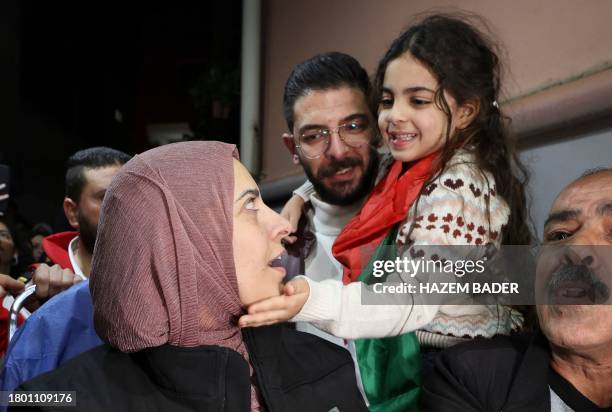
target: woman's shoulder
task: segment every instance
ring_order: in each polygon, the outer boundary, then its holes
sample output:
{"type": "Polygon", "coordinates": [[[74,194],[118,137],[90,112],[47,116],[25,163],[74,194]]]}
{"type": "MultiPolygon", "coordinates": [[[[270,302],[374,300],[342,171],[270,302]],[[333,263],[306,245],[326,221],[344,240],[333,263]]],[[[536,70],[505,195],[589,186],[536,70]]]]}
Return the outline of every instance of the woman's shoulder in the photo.
{"type": "Polygon", "coordinates": [[[81,381],[83,377],[90,376],[90,370],[94,370],[103,365],[104,360],[112,349],[106,345],[99,345],[67,361],[59,367],[53,370],[38,376],[22,384],[23,386],[27,386],[30,390],[35,390],[34,387],[41,387],[46,386],[53,387],[64,386],[74,381],[81,381]]]}
{"type": "Polygon", "coordinates": [[[103,411],[110,410],[121,411],[176,410],[179,406],[188,410],[200,410],[204,404],[211,409],[217,410],[224,398],[226,390],[233,390],[233,405],[244,403],[244,399],[249,399],[249,389],[248,366],[240,354],[229,349],[216,346],[207,346],[187,348],[164,345],[130,354],[121,352],[105,344],[90,350],[68,361],[58,368],[24,383],[17,389],[31,391],[69,391],[76,395],[77,410],[90,411],[103,411]],[[223,376],[228,377],[224,385],[220,386],[215,383],[223,376]]]}
{"type": "MultiPolygon", "coordinates": [[[[96,387],[105,387],[102,383],[104,376],[109,371],[108,354],[112,355],[112,349],[105,345],[100,345],[75,357],[53,370],[38,376],[21,384],[16,390],[27,391],[59,391],[70,395],[74,399],[79,410],[104,410],[111,407],[102,389],[95,391],[91,390],[96,387]],[[94,393],[98,395],[92,397],[94,393]]],[[[117,369],[117,376],[120,376],[119,369],[117,369]]]]}

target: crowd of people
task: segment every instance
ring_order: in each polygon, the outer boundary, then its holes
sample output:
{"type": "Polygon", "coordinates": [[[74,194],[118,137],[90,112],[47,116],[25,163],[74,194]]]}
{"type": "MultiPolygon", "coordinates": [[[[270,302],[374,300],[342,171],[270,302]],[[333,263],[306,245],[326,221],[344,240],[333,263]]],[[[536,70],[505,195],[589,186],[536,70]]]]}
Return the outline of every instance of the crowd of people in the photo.
{"type": "MultiPolygon", "coordinates": [[[[528,175],[511,142],[500,105],[501,63],[492,39],[462,17],[435,14],[407,28],[384,53],[372,80],[354,57],[338,52],[321,53],[297,65],[286,82],[282,106],[288,129],[281,140],[308,178],[278,214],[265,205],[255,182],[232,145],[216,142],[180,142],[132,156],[109,148],[91,148],[77,152],[68,160],[64,213],[75,231],[53,234],[42,224],[33,229],[27,251],[37,259],[31,278],[18,279],[28,270],[17,268],[17,238],[8,223],[0,222],[0,284],[6,308],[28,283],[36,286],[36,295],[21,313],[21,325],[8,346],[0,375],[1,391],[75,391],[77,410],[112,410],[505,411],[595,411],[612,409],[612,305],[575,304],[576,284],[587,289],[595,283],[609,301],[611,254],[604,248],[612,243],[612,168],[586,171],[557,194],[544,227],[544,244],[560,247],[551,276],[572,282],[557,282],[555,293],[564,297],[563,303],[522,307],[474,302],[470,294],[459,294],[451,304],[433,304],[417,292],[385,305],[367,305],[363,300],[375,278],[372,263],[376,258],[441,259],[445,246],[487,246],[486,253],[506,245],[534,244],[525,191],[528,175]]],[[[387,281],[406,281],[402,273],[391,273],[387,281]]],[[[408,281],[423,282],[418,273],[408,281]]]]}

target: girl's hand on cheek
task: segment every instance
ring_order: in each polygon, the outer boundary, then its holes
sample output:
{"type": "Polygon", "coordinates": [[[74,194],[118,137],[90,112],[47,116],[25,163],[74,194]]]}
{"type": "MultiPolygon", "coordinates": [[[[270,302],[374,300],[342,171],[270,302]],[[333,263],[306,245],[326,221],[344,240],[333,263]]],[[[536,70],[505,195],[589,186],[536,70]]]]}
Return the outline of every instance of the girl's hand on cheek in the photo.
{"type": "Polygon", "coordinates": [[[253,304],[248,307],[248,314],[242,316],[239,320],[239,327],[254,327],[270,325],[288,321],[298,314],[308,299],[310,292],[308,282],[303,279],[296,279],[287,283],[283,288],[282,295],[269,298],[253,304]]]}

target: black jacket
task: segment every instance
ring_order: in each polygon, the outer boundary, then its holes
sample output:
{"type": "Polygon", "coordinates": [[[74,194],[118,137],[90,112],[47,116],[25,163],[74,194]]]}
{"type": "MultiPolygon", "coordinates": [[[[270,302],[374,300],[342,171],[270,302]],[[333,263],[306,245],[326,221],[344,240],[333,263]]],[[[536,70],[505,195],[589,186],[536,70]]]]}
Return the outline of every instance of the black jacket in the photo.
{"type": "MultiPolygon", "coordinates": [[[[215,346],[205,346],[194,348],[181,348],[165,345],[131,354],[122,353],[105,344],[80,355],[55,370],[24,383],[18,390],[76,390],[76,408],[57,408],[63,410],[99,411],[250,411],[250,384],[248,364],[240,354],[227,348],[215,346]]],[[[243,329],[243,335],[255,373],[262,406],[268,411],[329,411],[335,408],[340,411],[367,411],[363,399],[357,387],[352,358],[346,350],[312,335],[300,332],[281,326],[243,329]]]]}
{"type": "Polygon", "coordinates": [[[512,337],[500,336],[490,339],[480,339],[453,347],[441,353],[436,360],[434,371],[424,384],[422,395],[423,409],[427,411],[497,411],[511,412],[550,411],[550,401],[548,381],[550,353],[548,343],[542,334],[522,335],[512,337]]]}
{"type": "Polygon", "coordinates": [[[510,337],[501,336],[490,339],[481,339],[456,346],[441,353],[436,360],[434,371],[425,383],[422,394],[423,410],[436,412],[457,411],[549,412],[551,407],[550,387],[558,394],[563,394],[568,405],[576,411],[607,410],[598,408],[549,367],[551,356],[549,343],[543,334],[536,333],[510,337]]]}

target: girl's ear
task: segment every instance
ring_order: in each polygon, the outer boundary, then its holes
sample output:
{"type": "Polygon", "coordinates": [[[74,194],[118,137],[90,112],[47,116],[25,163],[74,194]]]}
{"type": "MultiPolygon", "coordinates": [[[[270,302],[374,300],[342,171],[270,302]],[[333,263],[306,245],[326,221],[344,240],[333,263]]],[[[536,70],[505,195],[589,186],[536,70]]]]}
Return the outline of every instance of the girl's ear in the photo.
{"type": "Polygon", "coordinates": [[[477,116],[479,112],[480,108],[480,102],[476,99],[468,100],[461,105],[458,109],[456,117],[456,128],[460,130],[465,129],[470,126],[472,122],[477,116]]]}

